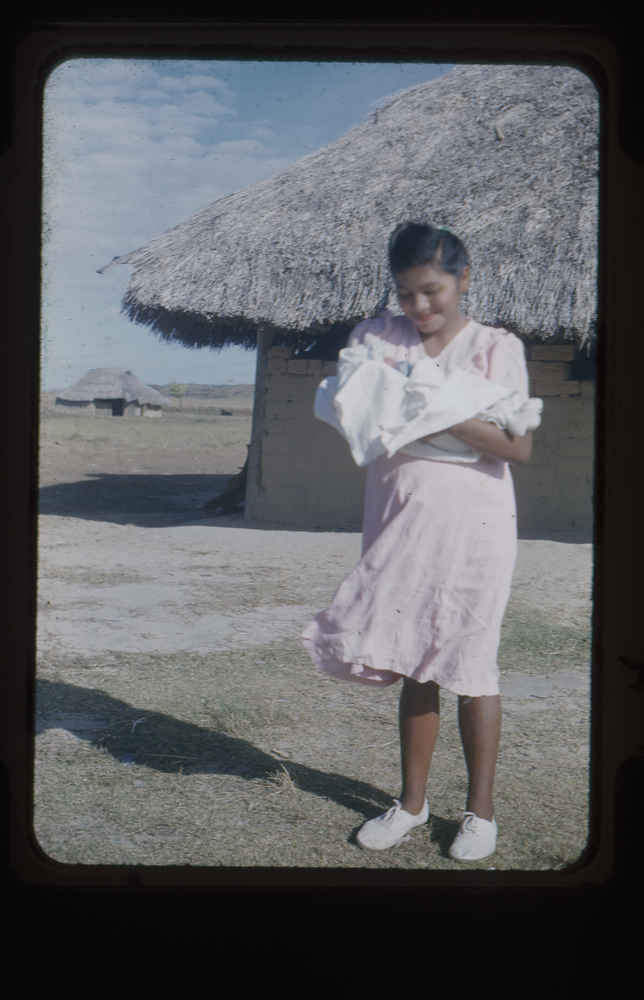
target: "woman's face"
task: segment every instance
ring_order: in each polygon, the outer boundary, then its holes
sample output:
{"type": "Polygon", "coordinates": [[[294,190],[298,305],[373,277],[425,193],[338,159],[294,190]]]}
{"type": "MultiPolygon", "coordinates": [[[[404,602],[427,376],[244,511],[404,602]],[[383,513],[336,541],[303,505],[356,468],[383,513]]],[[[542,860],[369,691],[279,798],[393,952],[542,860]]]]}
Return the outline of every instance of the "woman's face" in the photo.
{"type": "Polygon", "coordinates": [[[453,325],[458,321],[461,296],[469,284],[469,269],[465,267],[459,280],[433,264],[414,265],[399,273],[395,277],[398,301],[402,310],[414,325],[423,339],[441,332],[448,333],[453,325]]]}

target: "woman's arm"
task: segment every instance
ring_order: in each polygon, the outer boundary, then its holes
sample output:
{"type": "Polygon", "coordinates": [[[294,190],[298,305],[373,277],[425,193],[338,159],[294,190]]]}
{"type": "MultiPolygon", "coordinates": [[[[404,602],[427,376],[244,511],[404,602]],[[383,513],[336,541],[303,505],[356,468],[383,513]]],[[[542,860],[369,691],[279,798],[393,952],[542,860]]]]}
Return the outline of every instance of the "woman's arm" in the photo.
{"type": "MultiPolygon", "coordinates": [[[[450,428],[443,433],[448,433],[484,454],[494,458],[500,459],[514,465],[524,465],[530,460],[532,446],[532,433],[528,432],[524,437],[515,437],[502,430],[492,423],[473,418],[450,428]]],[[[434,434],[420,440],[426,443],[430,443],[434,434]]]]}

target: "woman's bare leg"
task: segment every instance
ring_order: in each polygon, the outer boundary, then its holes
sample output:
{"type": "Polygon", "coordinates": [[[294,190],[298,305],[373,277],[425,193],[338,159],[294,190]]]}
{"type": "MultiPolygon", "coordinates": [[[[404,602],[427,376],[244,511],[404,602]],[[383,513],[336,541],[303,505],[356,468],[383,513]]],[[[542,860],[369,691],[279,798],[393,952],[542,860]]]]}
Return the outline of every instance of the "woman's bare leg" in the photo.
{"type": "Polygon", "coordinates": [[[469,786],[466,810],[475,813],[479,818],[491,821],[494,815],[493,800],[493,787],[501,728],[501,710],[500,695],[470,698],[458,697],[458,720],[469,777],[469,786]]]}
{"type": "Polygon", "coordinates": [[[440,717],[440,707],[439,686],[431,681],[422,684],[409,678],[404,678],[399,707],[399,716],[402,774],[403,784],[401,798],[401,808],[413,815],[418,815],[424,806],[429,768],[438,733],[440,717]]]}

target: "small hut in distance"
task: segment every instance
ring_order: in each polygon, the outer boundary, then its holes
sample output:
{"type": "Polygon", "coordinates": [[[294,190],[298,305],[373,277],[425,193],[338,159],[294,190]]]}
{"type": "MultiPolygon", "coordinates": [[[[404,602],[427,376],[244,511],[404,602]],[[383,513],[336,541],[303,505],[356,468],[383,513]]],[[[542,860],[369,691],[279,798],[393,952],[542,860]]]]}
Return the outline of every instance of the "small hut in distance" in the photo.
{"type": "Polygon", "coordinates": [[[175,401],[168,398],[146,384],[130,371],[125,369],[92,369],[67,389],[57,394],[55,404],[63,412],[90,416],[161,417],[164,407],[176,405],[175,401]]]}

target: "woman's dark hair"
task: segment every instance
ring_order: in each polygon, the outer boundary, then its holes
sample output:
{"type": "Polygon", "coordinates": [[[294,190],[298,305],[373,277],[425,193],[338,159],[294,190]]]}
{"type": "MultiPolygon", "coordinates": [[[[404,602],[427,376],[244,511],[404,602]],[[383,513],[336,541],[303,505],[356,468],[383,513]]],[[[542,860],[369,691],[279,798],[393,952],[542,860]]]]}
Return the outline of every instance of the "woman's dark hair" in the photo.
{"type": "Polygon", "coordinates": [[[435,227],[428,224],[407,221],[401,224],[392,233],[389,243],[389,260],[391,272],[394,276],[413,265],[434,264],[459,279],[465,267],[469,267],[469,261],[466,249],[460,239],[446,229],[435,227]]]}

